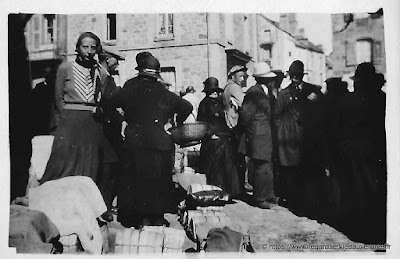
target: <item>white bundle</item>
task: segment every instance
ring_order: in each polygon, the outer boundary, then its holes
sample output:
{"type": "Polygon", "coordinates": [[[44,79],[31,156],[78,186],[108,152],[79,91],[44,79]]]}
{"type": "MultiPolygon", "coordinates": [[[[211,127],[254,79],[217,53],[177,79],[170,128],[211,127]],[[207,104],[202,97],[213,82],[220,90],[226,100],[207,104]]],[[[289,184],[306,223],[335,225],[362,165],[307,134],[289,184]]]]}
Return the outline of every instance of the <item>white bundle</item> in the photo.
{"type": "Polygon", "coordinates": [[[193,194],[202,191],[210,191],[215,190],[222,191],[222,189],[216,186],[203,184],[192,184],[188,187],[187,192],[189,194],[193,194]]]}

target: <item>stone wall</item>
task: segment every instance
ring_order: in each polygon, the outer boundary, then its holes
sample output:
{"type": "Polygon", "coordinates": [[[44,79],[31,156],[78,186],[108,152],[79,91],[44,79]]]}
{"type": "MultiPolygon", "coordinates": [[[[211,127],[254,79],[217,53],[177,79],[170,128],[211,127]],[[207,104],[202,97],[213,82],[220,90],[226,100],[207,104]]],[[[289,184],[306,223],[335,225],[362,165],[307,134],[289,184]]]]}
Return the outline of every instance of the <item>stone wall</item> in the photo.
{"type": "Polygon", "coordinates": [[[350,23],[348,27],[341,32],[339,31],[345,27],[344,18],[345,14],[334,14],[332,17],[333,39],[333,51],[332,55],[333,71],[334,76],[341,76],[345,75],[348,76],[353,74],[356,68],[357,63],[355,59],[355,46],[357,40],[364,39],[372,39],[373,59],[373,63],[376,68],[377,72],[386,73],[385,49],[384,32],[384,20],[383,16],[377,19],[373,19],[369,17],[365,18],[357,19],[350,23]],[[354,61],[346,63],[346,58],[354,61]],[[349,45],[346,53],[346,44],[350,44],[349,45]]]}

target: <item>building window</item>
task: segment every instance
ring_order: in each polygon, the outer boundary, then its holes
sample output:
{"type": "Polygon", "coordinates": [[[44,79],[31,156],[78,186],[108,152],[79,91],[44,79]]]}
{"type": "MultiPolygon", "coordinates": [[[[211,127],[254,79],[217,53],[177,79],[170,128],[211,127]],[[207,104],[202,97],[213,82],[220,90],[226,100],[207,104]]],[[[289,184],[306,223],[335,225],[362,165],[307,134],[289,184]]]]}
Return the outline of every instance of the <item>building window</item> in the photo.
{"type": "Polygon", "coordinates": [[[55,29],[55,15],[53,14],[46,14],[43,16],[47,19],[46,20],[44,24],[44,30],[45,30],[43,34],[44,37],[43,42],[45,44],[53,44],[55,41],[55,34],[56,30],[55,29]]]}
{"type": "Polygon", "coordinates": [[[116,40],[116,14],[107,14],[107,41],[111,41],[116,40]]]}
{"type": "Polygon", "coordinates": [[[172,13],[159,13],[157,17],[157,37],[160,38],[173,38],[174,34],[174,30],[173,15],[172,13]]]}
{"type": "Polygon", "coordinates": [[[175,93],[179,93],[179,91],[181,89],[176,89],[176,72],[175,67],[163,67],[162,66],[160,75],[164,80],[164,81],[170,84],[171,84],[168,89],[170,89],[168,90],[175,93]]]}
{"type": "Polygon", "coordinates": [[[348,67],[357,65],[355,53],[354,43],[350,42],[345,42],[345,58],[346,66],[348,67]]]}
{"type": "Polygon", "coordinates": [[[370,39],[361,39],[363,40],[358,40],[356,43],[356,56],[357,64],[359,64],[363,62],[372,62],[372,40],[370,39]]]}
{"type": "Polygon", "coordinates": [[[35,14],[29,22],[28,28],[29,28],[27,39],[28,37],[28,41],[33,50],[47,50],[53,48],[57,38],[56,31],[57,33],[56,26],[56,22],[57,22],[55,14],[42,14],[44,15],[35,14]]]}
{"type": "Polygon", "coordinates": [[[374,41],[374,57],[377,58],[381,58],[385,55],[383,53],[382,42],[380,41],[374,41]]]}

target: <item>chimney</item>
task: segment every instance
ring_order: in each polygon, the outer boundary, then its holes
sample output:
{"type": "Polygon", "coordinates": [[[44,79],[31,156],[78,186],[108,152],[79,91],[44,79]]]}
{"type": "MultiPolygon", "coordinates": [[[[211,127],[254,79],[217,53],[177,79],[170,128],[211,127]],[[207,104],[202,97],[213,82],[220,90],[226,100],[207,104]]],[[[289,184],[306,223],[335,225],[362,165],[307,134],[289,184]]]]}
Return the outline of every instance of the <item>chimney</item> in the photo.
{"type": "Polygon", "coordinates": [[[282,29],[288,32],[293,35],[297,35],[298,31],[298,27],[297,16],[295,13],[284,13],[280,15],[280,19],[279,24],[282,29]]]}
{"type": "Polygon", "coordinates": [[[307,39],[305,36],[305,30],[306,29],[302,28],[298,30],[298,32],[297,36],[300,36],[301,39],[307,39]]]}

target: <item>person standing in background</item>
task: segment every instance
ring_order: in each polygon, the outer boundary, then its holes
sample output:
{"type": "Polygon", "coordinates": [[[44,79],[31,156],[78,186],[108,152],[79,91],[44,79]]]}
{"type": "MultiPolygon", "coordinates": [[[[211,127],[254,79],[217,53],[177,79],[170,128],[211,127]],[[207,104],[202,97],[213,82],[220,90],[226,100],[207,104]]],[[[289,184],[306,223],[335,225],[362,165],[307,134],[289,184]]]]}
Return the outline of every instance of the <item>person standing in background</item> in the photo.
{"type": "Polygon", "coordinates": [[[114,107],[122,107],[127,125],[125,132],[125,141],[123,145],[122,167],[120,180],[118,186],[118,221],[125,227],[133,227],[138,228],[145,225],[169,226],[169,222],[164,218],[164,214],[172,206],[176,207],[178,202],[174,204],[172,191],[174,187],[172,180],[172,173],[173,165],[172,156],[174,145],[170,135],[166,132],[165,127],[169,120],[177,113],[176,120],[180,126],[192,111],[192,104],[166,89],[165,85],[160,82],[160,63],[153,55],[148,55],[140,61],[139,75],[127,81],[124,86],[112,100],[114,107]]]}
{"type": "Polygon", "coordinates": [[[204,99],[200,102],[197,120],[209,123],[206,136],[202,140],[200,152],[200,171],[207,176],[207,184],[214,185],[219,187],[226,192],[235,197],[242,193],[243,190],[236,170],[234,149],[232,151],[232,136],[224,118],[224,110],[221,95],[223,89],[219,87],[219,83],[217,79],[213,77],[210,77],[204,81],[204,89],[203,91],[206,95],[204,99]]]}
{"type": "Polygon", "coordinates": [[[275,107],[275,120],[277,132],[277,142],[279,155],[280,191],[282,205],[286,206],[290,209],[295,211],[305,209],[305,203],[312,203],[311,199],[316,199],[319,197],[306,197],[306,192],[311,191],[307,189],[307,185],[312,183],[316,179],[323,177],[325,173],[324,169],[326,165],[325,148],[325,126],[323,122],[325,113],[324,110],[324,96],[320,89],[322,87],[303,82],[304,72],[304,64],[300,60],[296,60],[290,65],[288,73],[290,77],[291,81],[290,85],[286,88],[279,92],[275,107]]]}
{"type": "Polygon", "coordinates": [[[277,75],[271,71],[269,65],[265,62],[260,62],[255,65],[255,69],[253,75],[257,83],[248,89],[244,99],[242,108],[239,112],[239,124],[244,130],[244,134],[242,135],[239,147],[239,152],[249,157],[253,168],[251,173],[255,174],[249,178],[254,180],[250,183],[253,187],[253,198],[255,205],[263,209],[268,209],[278,203],[278,199],[275,195],[274,191],[273,168],[273,148],[272,137],[273,135],[272,104],[274,97],[272,93],[274,80],[277,75]]]}
{"type": "Polygon", "coordinates": [[[119,161],[121,154],[122,139],[120,134],[123,117],[111,104],[111,99],[118,93],[119,89],[114,80],[113,75],[118,74],[118,70],[119,60],[124,60],[124,58],[110,50],[103,49],[102,52],[98,54],[99,60],[99,65],[100,73],[96,83],[100,85],[97,89],[100,91],[101,99],[98,105],[98,109],[101,110],[99,119],[103,122],[104,136],[104,156],[103,160],[102,173],[100,174],[98,186],[102,194],[108,211],[102,215],[102,219],[109,222],[113,220],[112,210],[112,202],[116,195],[116,182],[117,182],[120,169],[120,165],[119,161]]]}
{"type": "Polygon", "coordinates": [[[228,78],[229,78],[222,94],[222,98],[224,107],[224,111],[226,123],[229,128],[232,135],[232,149],[234,153],[234,159],[237,170],[243,189],[245,188],[245,182],[246,162],[245,157],[237,151],[239,146],[239,142],[243,131],[238,123],[239,114],[239,110],[241,109],[244,97],[243,87],[245,87],[246,80],[247,76],[247,68],[239,65],[236,65],[229,70],[228,74],[228,78]]]}
{"type": "Polygon", "coordinates": [[[196,122],[195,121],[197,117],[198,109],[200,101],[194,93],[196,92],[193,86],[188,86],[185,91],[186,93],[182,98],[188,101],[192,104],[193,108],[192,114],[185,120],[185,123],[194,122],[196,122]]]}

